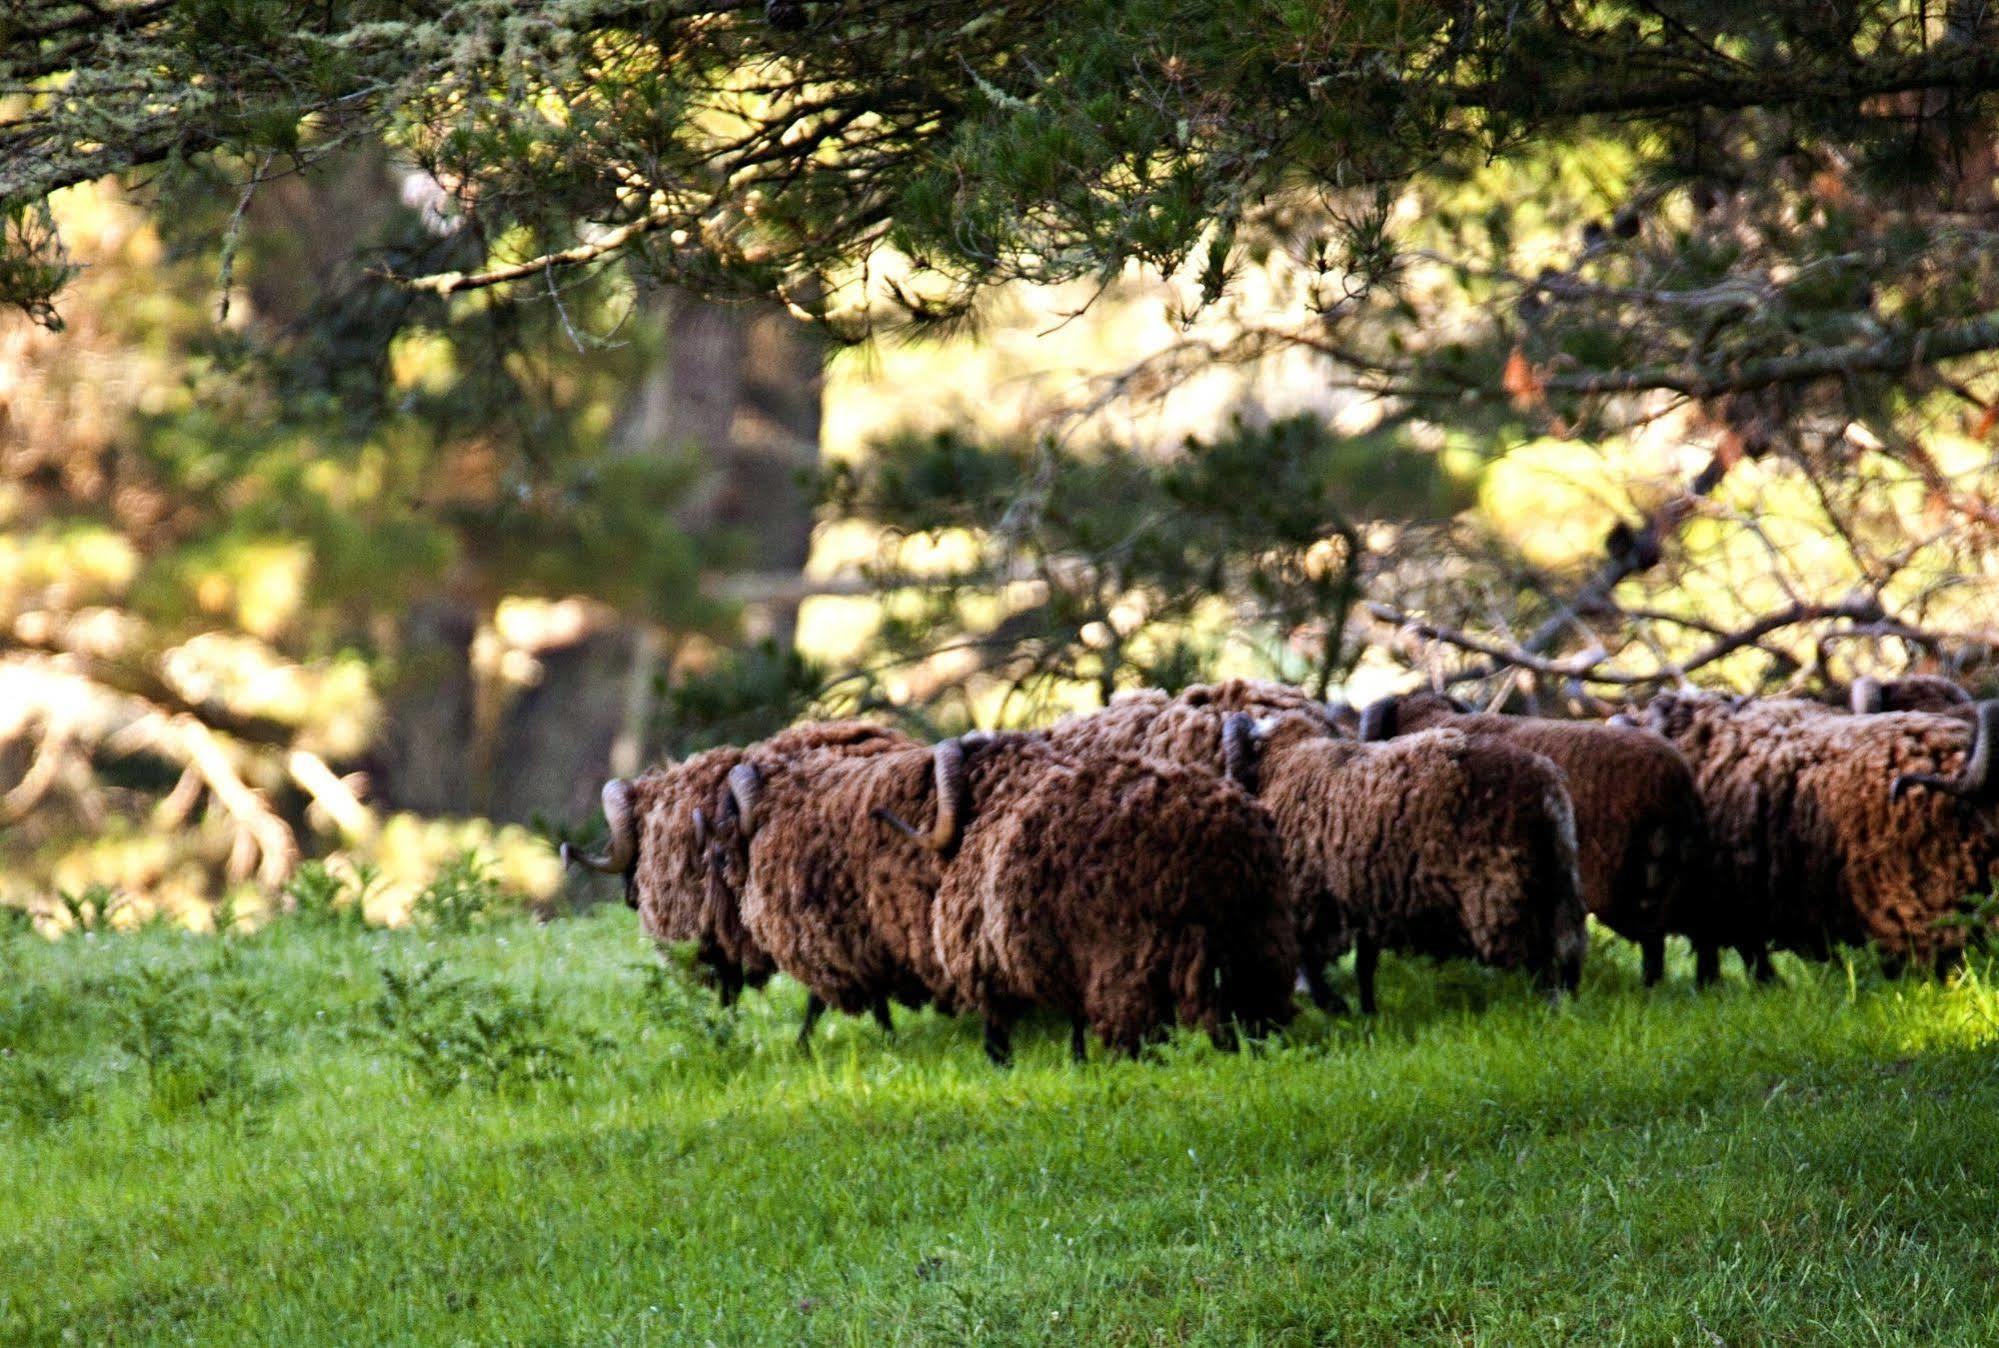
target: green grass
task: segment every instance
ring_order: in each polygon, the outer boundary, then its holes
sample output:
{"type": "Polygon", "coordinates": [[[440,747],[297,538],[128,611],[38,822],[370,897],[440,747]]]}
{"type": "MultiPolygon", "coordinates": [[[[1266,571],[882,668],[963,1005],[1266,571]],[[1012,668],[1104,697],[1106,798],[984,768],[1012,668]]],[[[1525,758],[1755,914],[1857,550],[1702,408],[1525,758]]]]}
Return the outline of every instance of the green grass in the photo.
{"type": "Polygon", "coordinates": [[[291,923],[228,941],[163,931],[62,941],[0,936],[0,1342],[422,1342],[782,1344],[1963,1343],[1999,1341],[1999,1061],[1991,1052],[1999,1003],[1975,970],[1952,988],[1785,962],[1788,988],[1693,994],[1683,965],[1661,991],[1639,990],[1630,948],[1602,941],[1579,1001],[1551,1010],[1517,979],[1389,961],[1374,1025],[1307,1017],[1283,1045],[1231,1057],[1178,1041],[1151,1063],[1067,1065],[1062,1026],[1024,1034],[1013,1072],[986,1067],[974,1025],[905,1014],[894,1044],[865,1022],[830,1019],[809,1061],[789,1045],[802,994],[786,984],[722,1017],[682,979],[656,977],[628,912],[541,925],[515,920],[443,937],[291,923]],[[407,981],[441,963],[384,1021],[382,969],[407,981]]]}

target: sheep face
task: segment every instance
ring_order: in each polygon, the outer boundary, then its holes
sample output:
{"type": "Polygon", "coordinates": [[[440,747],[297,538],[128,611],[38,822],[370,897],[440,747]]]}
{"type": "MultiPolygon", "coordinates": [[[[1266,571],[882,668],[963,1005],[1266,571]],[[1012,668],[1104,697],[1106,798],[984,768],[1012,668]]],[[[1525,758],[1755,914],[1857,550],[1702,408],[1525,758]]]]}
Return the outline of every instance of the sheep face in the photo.
{"type": "Polygon", "coordinates": [[[728,867],[740,864],[740,831],[733,826],[726,778],[741,761],[741,751],[727,748],[707,751],[680,763],[655,769],[631,781],[638,821],[635,853],[628,876],[628,892],[647,934],[661,944],[688,941],[698,944],[701,961],[717,976],[725,1002],[743,985],[761,985],[773,970],[768,956],[749,938],[740,921],[728,867]]]}

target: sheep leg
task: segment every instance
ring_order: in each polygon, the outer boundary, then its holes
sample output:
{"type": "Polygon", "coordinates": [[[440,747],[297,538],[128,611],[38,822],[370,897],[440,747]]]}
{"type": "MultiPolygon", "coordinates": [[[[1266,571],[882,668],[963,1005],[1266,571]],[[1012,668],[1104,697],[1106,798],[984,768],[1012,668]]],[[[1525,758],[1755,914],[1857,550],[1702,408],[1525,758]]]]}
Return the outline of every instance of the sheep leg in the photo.
{"type": "Polygon", "coordinates": [[[1301,970],[1300,978],[1304,985],[1304,989],[1317,1009],[1329,1015],[1347,1015],[1350,1009],[1345,999],[1331,986],[1322,960],[1310,959],[1301,970]]]}
{"type": "Polygon", "coordinates": [[[1009,1067],[1011,1062],[1011,1025],[997,1015],[990,1015],[985,1019],[984,1032],[984,1049],[989,1060],[995,1067],[1004,1068],[1009,1067]]]}
{"type": "Polygon", "coordinates": [[[744,985],[744,974],[739,966],[723,965],[717,969],[720,1005],[726,1008],[733,1006],[739,997],[744,985]]]}
{"type": "Polygon", "coordinates": [[[1960,948],[1940,948],[1934,956],[1933,967],[1935,978],[1940,982],[1946,982],[1963,962],[1964,950],[1960,948]]]}
{"type": "Polygon", "coordinates": [[[815,993],[809,993],[802,1023],[797,1039],[798,1046],[806,1052],[810,1052],[812,1035],[817,1022],[827,1007],[827,1003],[815,993]]]}
{"type": "Polygon", "coordinates": [[[1371,937],[1363,936],[1357,939],[1355,945],[1355,970],[1359,991],[1359,1004],[1362,1015],[1375,1015],[1377,1008],[1375,994],[1375,981],[1380,951],[1378,944],[1371,937]]]}
{"type": "MultiPolygon", "coordinates": [[[[1697,987],[1706,987],[1711,985],[1718,979],[1720,971],[1720,950],[1717,944],[1710,942],[1695,942],[1696,965],[1695,982],[1697,987]]],[[[1745,968],[1749,964],[1745,959],[1745,968]]]]}
{"type": "Polygon", "coordinates": [[[1781,984],[1772,963],[1767,943],[1758,942],[1753,944],[1739,945],[1737,949],[1746,971],[1752,975],[1757,984],[1781,984]]]}
{"type": "Polygon", "coordinates": [[[884,1034],[893,1038],[895,1031],[895,1027],[889,1002],[887,996],[880,996],[875,999],[872,1010],[873,1018],[884,1034]]]}
{"type": "Polygon", "coordinates": [[[1665,937],[1663,933],[1654,933],[1644,938],[1641,943],[1643,984],[1648,987],[1656,986],[1663,978],[1665,958],[1665,937]]]}
{"type": "Polygon", "coordinates": [[[1073,1018],[1071,1024],[1070,1049],[1072,1061],[1079,1064],[1083,1063],[1087,1060],[1086,1023],[1082,1018],[1073,1018]]]}

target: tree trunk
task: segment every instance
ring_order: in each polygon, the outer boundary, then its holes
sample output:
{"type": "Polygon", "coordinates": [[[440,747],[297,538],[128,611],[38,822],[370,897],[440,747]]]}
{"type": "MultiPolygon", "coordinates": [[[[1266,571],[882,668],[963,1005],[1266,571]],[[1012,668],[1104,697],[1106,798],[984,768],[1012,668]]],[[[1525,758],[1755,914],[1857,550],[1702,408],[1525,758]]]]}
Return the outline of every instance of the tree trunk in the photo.
{"type": "MultiPolygon", "coordinates": [[[[811,477],[818,465],[823,345],[806,327],[777,306],[724,306],[679,293],[661,293],[643,301],[646,320],[663,326],[663,355],[634,384],[610,431],[611,448],[619,454],[674,454],[693,449],[707,467],[676,514],[683,527],[698,535],[738,535],[742,565],[761,570],[801,568],[808,557],[812,522],[811,477]]],[[[501,818],[583,817],[595,808],[596,791],[606,775],[630,775],[653,758],[653,689],[664,668],[672,636],[633,622],[542,655],[543,681],[510,705],[502,727],[492,812],[501,818]]],[[[792,641],[797,604],[778,603],[747,615],[750,635],[792,641]]]]}

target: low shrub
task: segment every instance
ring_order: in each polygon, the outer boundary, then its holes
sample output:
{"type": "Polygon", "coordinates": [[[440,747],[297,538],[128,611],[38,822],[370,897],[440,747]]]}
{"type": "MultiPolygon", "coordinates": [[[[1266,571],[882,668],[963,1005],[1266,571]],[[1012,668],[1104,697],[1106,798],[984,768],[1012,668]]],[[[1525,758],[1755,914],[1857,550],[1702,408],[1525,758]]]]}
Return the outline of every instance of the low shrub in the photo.
{"type": "Polygon", "coordinates": [[[431,1094],[443,1095],[466,1083],[493,1092],[573,1079],[575,1064],[588,1053],[610,1047],[610,1040],[596,1033],[558,1023],[547,1000],[537,991],[524,998],[502,983],[445,974],[442,960],[431,960],[407,975],[391,968],[379,969],[383,987],[372,1007],[375,1035],[409,1066],[417,1081],[431,1094]]]}

